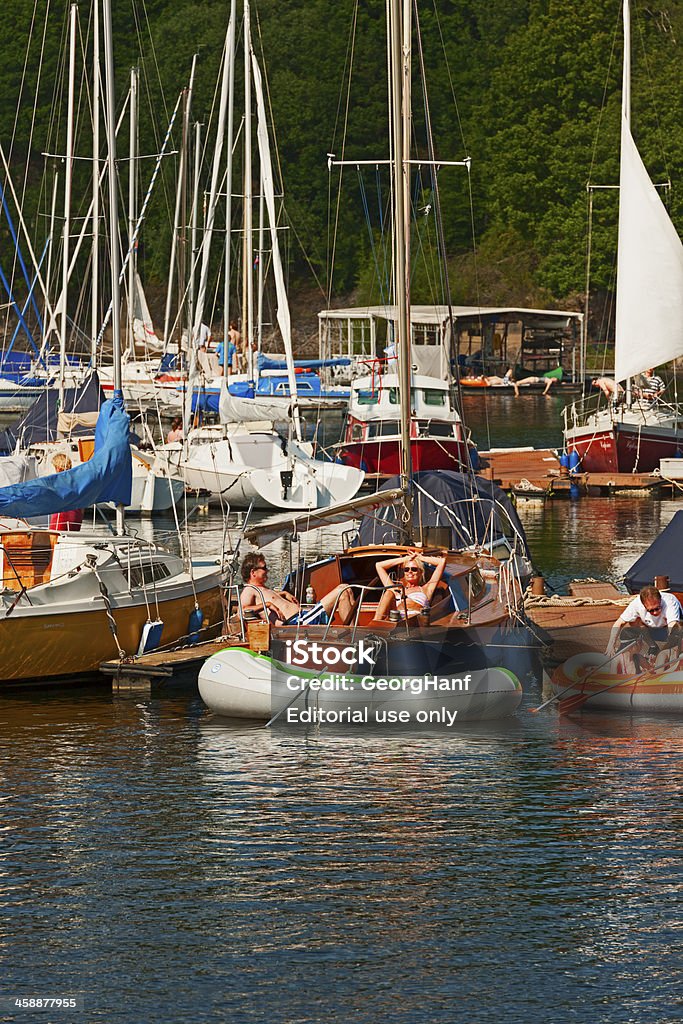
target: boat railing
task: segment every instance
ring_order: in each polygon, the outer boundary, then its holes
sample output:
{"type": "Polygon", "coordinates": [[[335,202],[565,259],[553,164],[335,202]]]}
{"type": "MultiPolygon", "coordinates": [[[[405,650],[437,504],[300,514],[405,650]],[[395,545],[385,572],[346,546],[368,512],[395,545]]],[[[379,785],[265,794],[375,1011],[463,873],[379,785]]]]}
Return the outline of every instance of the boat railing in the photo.
{"type": "Polygon", "coordinates": [[[233,591],[236,607],[236,611],[240,626],[240,640],[245,643],[248,641],[248,635],[247,624],[249,620],[263,622],[261,621],[269,622],[268,610],[265,598],[262,592],[257,590],[262,604],[263,620],[261,617],[261,611],[256,610],[252,613],[250,609],[246,615],[241,600],[241,594],[244,588],[237,583],[224,585],[225,597],[228,619],[232,618],[230,611],[232,604],[232,597],[233,591]]]}

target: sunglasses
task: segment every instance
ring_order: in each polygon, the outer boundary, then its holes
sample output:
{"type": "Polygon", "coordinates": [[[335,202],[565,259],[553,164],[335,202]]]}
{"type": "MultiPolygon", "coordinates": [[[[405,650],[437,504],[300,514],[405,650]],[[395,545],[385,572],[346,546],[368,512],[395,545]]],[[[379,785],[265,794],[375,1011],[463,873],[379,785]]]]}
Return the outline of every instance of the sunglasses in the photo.
{"type": "Polygon", "coordinates": [[[404,573],[419,573],[421,570],[418,568],[411,567],[407,567],[404,569],[404,573]]]}
{"type": "Polygon", "coordinates": [[[261,565],[256,567],[255,571],[263,571],[268,572],[268,567],[265,565],[261,565]]]}
{"type": "Polygon", "coordinates": [[[653,607],[646,607],[646,611],[650,612],[651,613],[656,613],[661,611],[662,606],[663,605],[659,604],[653,607]]]}

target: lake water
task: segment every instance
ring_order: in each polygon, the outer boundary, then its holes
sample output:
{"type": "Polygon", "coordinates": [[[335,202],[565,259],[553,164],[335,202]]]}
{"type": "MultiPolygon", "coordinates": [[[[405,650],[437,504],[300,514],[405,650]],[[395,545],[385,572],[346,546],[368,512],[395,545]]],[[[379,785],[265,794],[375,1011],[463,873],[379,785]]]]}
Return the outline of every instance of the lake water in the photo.
{"type": "MultiPolygon", "coordinates": [[[[552,708],[531,715],[541,696],[532,686],[517,717],[489,727],[462,725],[451,734],[399,736],[324,731],[297,736],[218,722],[196,696],[114,697],[105,689],[5,695],[0,702],[0,1017],[7,1020],[136,1022],[406,1022],[629,1022],[666,1024],[680,1019],[680,928],[683,720],[590,714],[562,721],[552,708]],[[84,1011],[11,1011],[8,997],[83,997],[84,1011]]],[[[519,505],[537,565],[558,589],[576,575],[618,579],[677,510],[675,501],[617,498],[519,505]]],[[[224,539],[219,515],[202,510],[191,519],[194,555],[217,555],[224,539]]],[[[488,427],[473,423],[476,437],[488,428],[493,444],[516,444],[506,397],[489,401],[488,427]]],[[[535,399],[536,444],[548,443],[557,399],[535,399]]],[[[329,551],[341,543],[341,529],[331,528],[306,541],[304,552],[329,551]]],[[[268,556],[277,571],[288,563],[285,545],[274,545],[268,556]]],[[[148,536],[150,523],[134,526],[148,536]]]]}

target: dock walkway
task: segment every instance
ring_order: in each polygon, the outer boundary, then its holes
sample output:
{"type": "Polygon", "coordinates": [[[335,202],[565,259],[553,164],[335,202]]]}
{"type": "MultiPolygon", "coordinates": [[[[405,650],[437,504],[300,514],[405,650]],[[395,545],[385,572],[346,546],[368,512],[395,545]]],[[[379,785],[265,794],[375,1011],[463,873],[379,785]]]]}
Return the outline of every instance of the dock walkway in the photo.
{"type": "Polygon", "coordinates": [[[581,472],[563,476],[557,454],[553,449],[513,448],[509,449],[495,449],[480,452],[481,468],[477,471],[479,475],[498,484],[503,490],[510,491],[519,496],[540,498],[572,495],[572,486],[578,487],[580,493],[592,495],[608,495],[621,492],[656,494],[664,487],[671,487],[671,482],[651,473],[593,473],[581,472]]]}

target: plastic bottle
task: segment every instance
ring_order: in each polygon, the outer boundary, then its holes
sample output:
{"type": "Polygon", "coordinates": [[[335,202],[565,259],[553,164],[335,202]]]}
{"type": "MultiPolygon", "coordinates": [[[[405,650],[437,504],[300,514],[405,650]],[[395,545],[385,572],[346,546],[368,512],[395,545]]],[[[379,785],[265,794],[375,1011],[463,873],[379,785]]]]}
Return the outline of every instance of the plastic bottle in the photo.
{"type": "Polygon", "coordinates": [[[316,602],[316,597],[314,588],[309,584],[306,589],[305,594],[305,598],[306,604],[310,605],[314,605],[316,602]]]}

